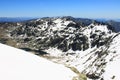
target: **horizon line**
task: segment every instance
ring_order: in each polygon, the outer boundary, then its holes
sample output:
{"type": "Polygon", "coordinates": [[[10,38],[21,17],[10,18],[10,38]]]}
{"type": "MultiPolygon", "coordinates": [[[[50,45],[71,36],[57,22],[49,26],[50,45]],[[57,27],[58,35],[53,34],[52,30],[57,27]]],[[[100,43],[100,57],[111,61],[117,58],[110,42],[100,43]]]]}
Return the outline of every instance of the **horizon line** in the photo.
{"type": "MultiPolygon", "coordinates": [[[[51,17],[70,17],[68,16],[40,16],[42,17],[38,16],[0,16],[0,18],[38,18],[51,17]]],[[[70,16],[71,17],[76,18],[80,18],[93,19],[120,19],[120,18],[108,18],[104,17],[106,18],[100,17],[82,17],[70,16]]]]}

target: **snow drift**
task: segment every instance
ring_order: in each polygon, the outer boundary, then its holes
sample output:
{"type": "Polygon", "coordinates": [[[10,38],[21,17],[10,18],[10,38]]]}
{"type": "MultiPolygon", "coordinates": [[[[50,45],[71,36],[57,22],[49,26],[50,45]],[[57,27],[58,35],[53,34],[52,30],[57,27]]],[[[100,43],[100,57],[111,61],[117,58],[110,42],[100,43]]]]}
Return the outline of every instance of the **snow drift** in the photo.
{"type": "Polygon", "coordinates": [[[56,64],[47,60],[32,54],[15,48],[11,47],[1,44],[0,45],[0,52],[1,50],[0,55],[0,80],[72,80],[73,77],[77,75],[69,69],[64,66],[59,64],[56,64]]]}

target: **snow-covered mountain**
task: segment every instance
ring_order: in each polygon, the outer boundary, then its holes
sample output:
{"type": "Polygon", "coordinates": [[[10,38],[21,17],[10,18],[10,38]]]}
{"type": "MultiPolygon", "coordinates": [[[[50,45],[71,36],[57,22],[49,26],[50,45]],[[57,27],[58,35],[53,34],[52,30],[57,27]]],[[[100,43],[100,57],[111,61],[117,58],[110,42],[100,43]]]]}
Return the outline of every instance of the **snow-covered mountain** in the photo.
{"type": "Polygon", "coordinates": [[[53,17],[51,18],[43,18],[35,20],[30,21],[25,23],[17,23],[18,25],[9,31],[8,30],[9,34],[8,36],[16,41],[18,46],[23,49],[29,51],[33,52],[38,55],[44,54],[43,55],[44,57],[55,62],[63,64],[70,67],[74,67],[75,69],[83,74],[85,74],[89,79],[96,80],[119,80],[119,68],[118,70],[120,58],[119,57],[119,49],[120,45],[119,41],[120,37],[119,30],[115,30],[118,28],[111,25],[114,25],[112,24],[108,24],[108,22],[104,23],[93,20],[87,19],[81,19],[70,17],[53,17]]]}

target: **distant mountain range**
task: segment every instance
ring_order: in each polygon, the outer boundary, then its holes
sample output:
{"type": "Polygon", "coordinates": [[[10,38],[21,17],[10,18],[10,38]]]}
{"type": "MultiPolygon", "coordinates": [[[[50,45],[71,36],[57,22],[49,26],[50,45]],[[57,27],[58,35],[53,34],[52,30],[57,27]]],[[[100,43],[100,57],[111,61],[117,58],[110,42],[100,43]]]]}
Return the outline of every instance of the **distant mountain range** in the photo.
{"type": "Polygon", "coordinates": [[[93,19],[95,20],[104,22],[109,21],[113,20],[112,21],[120,22],[120,19],[108,19],[100,18],[98,19],[93,19]]]}
{"type": "Polygon", "coordinates": [[[120,19],[116,19],[114,20],[120,22],[120,19]]]}
{"type": "Polygon", "coordinates": [[[12,18],[8,17],[0,17],[0,22],[20,22],[29,20],[33,19],[37,19],[38,18],[26,17],[10,17],[12,18]]]}
{"type": "MultiPolygon", "coordinates": [[[[22,21],[27,21],[27,20],[38,19],[37,17],[0,17],[0,22],[22,22],[22,21]]],[[[120,22],[120,19],[104,19],[104,18],[89,19],[89,18],[76,18],[76,20],[81,20],[82,19],[83,20],[83,19],[88,21],[89,20],[90,21],[90,20],[96,20],[96,21],[100,21],[100,22],[106,22],[106,21],[109,21],[112,20],[112,21],[120,22]]],[[[71,16],[67,16],[68,17],[72,19],[75,19],[72,17],[71,16]]],[[[44,18],[49,18],[49,17],[44,17],[44,18]]],[[[66,17],[66,16],[65,16],[66,17]]]]}

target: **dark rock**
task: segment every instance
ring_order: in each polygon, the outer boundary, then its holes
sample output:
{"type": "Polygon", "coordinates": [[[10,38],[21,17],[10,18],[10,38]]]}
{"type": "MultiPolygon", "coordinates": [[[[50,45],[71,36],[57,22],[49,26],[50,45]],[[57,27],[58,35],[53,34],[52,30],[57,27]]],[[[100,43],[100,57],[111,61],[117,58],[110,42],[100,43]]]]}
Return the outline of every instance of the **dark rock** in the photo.
{"type": "Polygon", "coordinates": [[[86,74],[87,77],[94,80],[101,78],[99,76],[93,73],[94,74],[88,74],[90,73],[86,74]]]}

